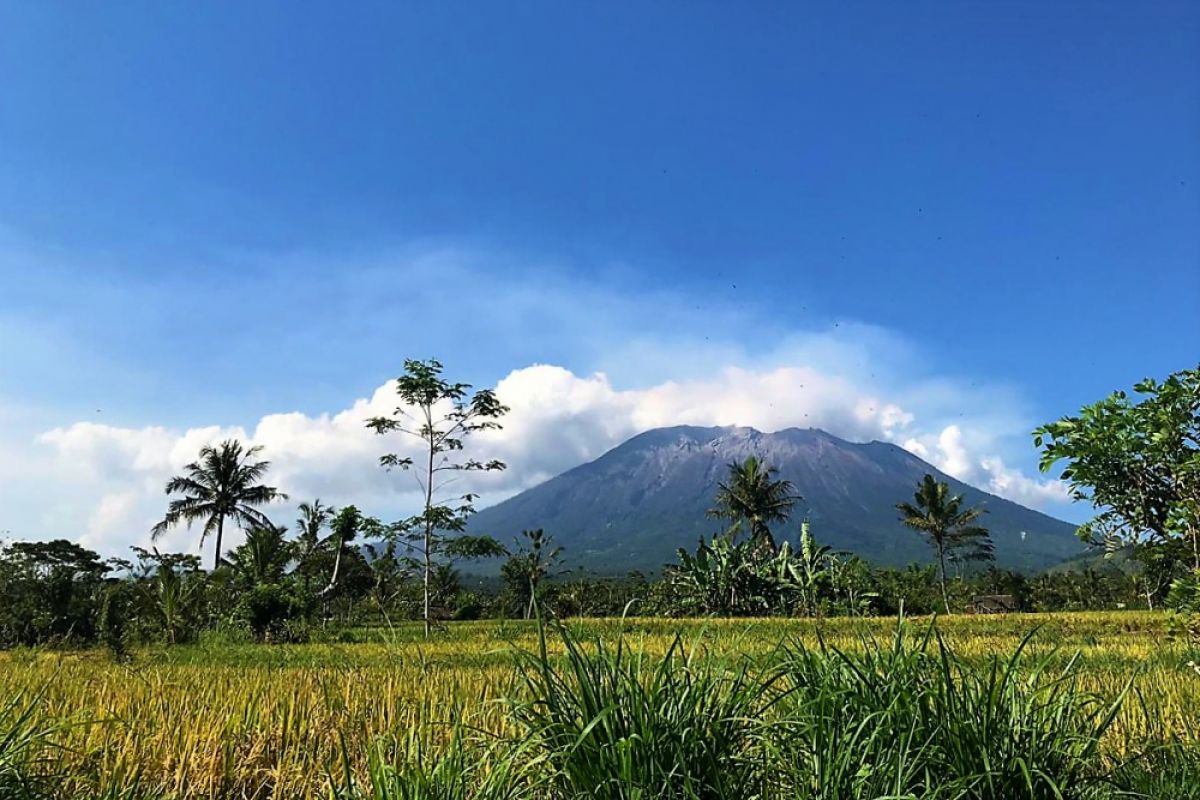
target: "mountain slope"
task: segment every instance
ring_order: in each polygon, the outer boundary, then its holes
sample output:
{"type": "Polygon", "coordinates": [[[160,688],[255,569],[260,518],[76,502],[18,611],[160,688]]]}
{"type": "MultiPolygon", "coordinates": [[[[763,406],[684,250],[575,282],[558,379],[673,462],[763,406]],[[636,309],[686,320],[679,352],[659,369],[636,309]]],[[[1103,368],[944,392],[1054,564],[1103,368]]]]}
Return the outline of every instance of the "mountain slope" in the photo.
{"type": "Polygon", "coordinates": [[[683,426],[650,430],[631,439],[598,458],[480,512],[472,519],[471,530],[509,541],[523,529],[541,527],[554,536],[568,564],[604,572],[651,571],[674,559],[676,547],[694,547],[698,539],[720,529],[722,523],[705,516],[729,463],[755,454],[792,482],[803,499],[796,506],[791,524],[776,528],[776,538],[795,538],[800,520],[810,518],[817,539],[837,549],[856,553],[880,564],[898,565],[930,558],[930,550],[921,537],[898,522],[895,503],[911,499],[918,481],[926,472],[950,483],[953,492],[965,494],[967,503],[988,509],[983,522],[992,532],[999,565],[1026,570],[1041,569],[1080,553],[1074,526],[974,488],[952,478],[898,446],[880,442],[853,444],[816,429],[789,429],[770,434],[747,428],[708,428],[683,426]]]}

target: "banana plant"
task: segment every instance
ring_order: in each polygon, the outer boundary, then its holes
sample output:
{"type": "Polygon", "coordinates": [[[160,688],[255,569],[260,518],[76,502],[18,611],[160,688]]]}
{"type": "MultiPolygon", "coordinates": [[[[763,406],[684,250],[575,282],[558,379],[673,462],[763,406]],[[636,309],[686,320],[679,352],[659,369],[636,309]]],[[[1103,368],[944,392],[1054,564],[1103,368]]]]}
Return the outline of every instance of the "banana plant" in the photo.
{"type": "Polygon", "coordinates": [[[755,560],[753,542],[736,542],[737,524],[724,534],[714,535],[710,542],[700,542],[695,554],[682,549],[678,551],[679,564],[669,568],[669,578],[672,586],[683,605],[689,610],[704,613],[737,614],[752,613],[761,609],[765,604],[755,560]]]}

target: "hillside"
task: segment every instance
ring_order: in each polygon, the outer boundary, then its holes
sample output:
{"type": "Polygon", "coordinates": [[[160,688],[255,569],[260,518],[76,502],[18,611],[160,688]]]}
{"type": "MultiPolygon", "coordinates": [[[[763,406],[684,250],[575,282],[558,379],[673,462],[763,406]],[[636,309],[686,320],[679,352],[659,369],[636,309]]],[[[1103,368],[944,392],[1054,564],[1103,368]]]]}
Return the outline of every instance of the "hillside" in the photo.
{"type": "Polygon", "coordinates": [[[699,538],[720,530],[720,523],[705,516],[728,464],[755,454],[792,481],[802,498],[788,527],[776,530],[777,538],[795,538],[800,519],[809,518],[820,541],[841,550],[856,553],[878,564],[899,565],[931,557],[924,540],[898,523],[895,503],[910,499],[918,480],[927,472],[947,482],[971,504],[987,509],[984,524],[992,531],[999,565],[1024,570],[1040,570],[1081,553],[1074,526],[957,481],[902,448],[884,442],[852,443],[816,429],[790,429],[768,434],[750,428],[681,426],[655,429],[636,436],[603,455],[475,515],[470,529],[508,542],[523,529],[542,527],[563,546],[565,563],[601,572],[652,571],[673,560],[678,547],[693,547],[699,538]]]}

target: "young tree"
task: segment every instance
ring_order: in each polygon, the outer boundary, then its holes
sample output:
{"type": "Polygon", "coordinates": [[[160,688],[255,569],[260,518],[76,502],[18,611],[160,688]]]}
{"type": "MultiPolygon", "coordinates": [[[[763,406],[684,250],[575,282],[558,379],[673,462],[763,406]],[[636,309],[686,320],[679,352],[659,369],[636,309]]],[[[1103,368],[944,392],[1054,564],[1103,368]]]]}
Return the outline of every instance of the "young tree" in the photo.
{"type": "Polygon", "coordinates": [[[521,533],[525,540],[501,567],[501,574],[512,596],[522,599],[523,615],[527,620],[532,616],[535,603],[538,597],[538,589],[545,579],[551,576],[560,561],[561,547],[554,546],[553,537],[547,536],[541,528],[534,530],[526,530],[521,533]]]}
{"type": "Polygon", "coordinates": [[[936,553],[940,591],[946,612],[950,613],[947,587],[946,564],[948,553],[959,549],[975,559],[991,559],[992,545],[988,530],[973,523],[984,513],[983,509],[971,508],[963,509],[963,496],[950,494],[948,483],[936,481],[932,475],[926,474],[919,484],[914,496],[915,503],[901,502],[896,507],[901,513],[901,521],[907,526],[927,536],[936,553]]]}
{"type": "Polygon", "coordinates": [[[204,583],[200,568],[200,558],[189,554],[166,553],[134,547],[144,579],[142,584],[153,615],[167,644],[177,644],[194,636],[200,626],[200,606],[204,600],[203,593],[204,583]]]}
{"type": "Polygon", "coordinates": [[[773,555],[778,548],[770,529],[770,523],[787,521],[793,506],[801,498],[793,493],[793,486],[790,481],[773,478],[777,471],[767,466],[755,456],[748,456],[743,463],[729,463],[727,480],[719,484],[714,507],[708,511],[708,516],[729,520],[735,523],[744,521],[748,524],[750,537],[756,550],[773,555]]]}
{"type": "Polygon", "coordinates": [[[326,505],[318,498],[311,502],[302,502],[298,507],[299,515],[295,524],[298,534],[295,543],[296,573],[300,581],[302,591],[306,598],[312,594],[314,581],[318,579],[318,573],[321,567],[322,545],[326,539],[324,533],[336,512],[335,508],[326,505]]]}
{"type": "Polygon", "coordinates": [[[285,539],[287,528],[270,525],[252,527],[247,531],[244,543],[226,554],[226,560],[232,567],[237,576],[248,585],[281,583],[295,554],[293,544],[285,539]]]}
{"type": "Polygon", "coordinates": [[[215,533],[214,571],[220,566],[222,542],[225,522],[228,518],[242,528],[271,526],[270,520],[256,507],[278,500],[285,500],[287,495],[260,482],[268,470],[271,462],[253,460],[263,450],[259,445],[246,449],[238,440],[227,440],[216,447],[206,446],[201,449],[198,460],[185,466],[185,474],[171,478],[164,487],[166,495],[183,494],[182,498],[171,500],[163,520],[154,526],[151,532],[152,540],[157,540],[170,528],[182,522],[190,526],[197,521],[202,521],[201,546],[208,535],[215,533]]]}
{"type": "MultiPolygon", "coordinates": [[[[818,601],[822,588],[831,583],[835,570],[836,558],[831,547],[827,545],[819,545],[812,534],[809,520],[804,520],[801,525],[801,533],[798,551],[795,557],[788,560],[790,582],[799,594],[806,615],[815,616],[818,609],[818,601]]],[[[785,542],[785,549],[789,546],[785,542]]]]}
{"type": "Polygon", "coordinates": [[[493,538],[465,536],[466,525],[477,495],[469,492],[447,500],[440,494],[458,473],[504,470],[506,464],[497,460],[483,461],[462,456],[466,438],[475,433],[501,428],[499,420],[509,409],[499,402],[493,390],[484,389],[473,392],[470,384],[446,381],[442,376],[443,364],[433,359],[427,361],[405,360],[404,374],[396,380],[396,391],[402,401],[390,417],[376,417],[367,421],[367,426],[379,434],[398,432],[419,440],[421,449],[419,458],[390,454],[380,457],[380,464],[387,469],[413,470],[423,495],[423,510],[400,524],[401,533],[418,554],[423,575],[423,617],[426,637],[431,633],[431,581],[438,558],[467,558],[500,555],[505,551],[493,538]]]}
{"type": "Polygon", "coordinates": [[[1100,512],[1097,518],[1080,528],[1080,537],[1090,544],[1105,544],[1111,552],[1124,544],[1162,543],[1175,538],[1187,542],[1192,570],[1200,570],[1200,368],[1174,373],[1161,383],[1148,378],[1133,387],[1142,400],[1135,402],[1121,390],[1096,403],[1082,408],[1078,416],[1067,416],[1034,430],[1034,445],[1042,449],[1040,468],[1047,473],[1060,461],[1067,461],[1060,477],[1067,482],[1073,499],[1091,502],[1100,512]]]}

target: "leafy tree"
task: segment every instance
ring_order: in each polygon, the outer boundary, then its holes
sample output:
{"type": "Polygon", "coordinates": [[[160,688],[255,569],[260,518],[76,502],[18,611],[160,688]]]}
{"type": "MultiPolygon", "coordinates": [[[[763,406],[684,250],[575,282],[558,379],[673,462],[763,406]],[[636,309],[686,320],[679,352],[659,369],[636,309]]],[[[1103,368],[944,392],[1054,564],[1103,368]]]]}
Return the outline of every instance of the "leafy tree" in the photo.
{"type": "Polygon", "coordinates": [[[110,581],[100,594],[99,625],[100,637],[103,643],[117,662],[127,662],[130,657],[128,647],[130,636],[130,624],[134,602],[133,595],[134,588],[132,582],[121,580],[110,581]]]}
{"type": "Polygon", "coordinates": [[[20,644],[31,645],[53,641],[94,642],[97,630],[100,592],[109,567],[96,553],[64,539],[45,542],[16,542],[0,547],[0,644],[20,644]]]}
{"type": "Polygon", "coordinates": [[[944,607],[944,601],[938,590],[937,569],[933,564],[913,564],[908,565],[903,569],[887,568],[876,571],[874,575],[874,582],[878,588],[878,607],[881,613],[895,615],[901,612],[919,614],[934,613],[940,605],[944,607]]]}
{"type": "Polygon", "coordinates": [[[858,615],[869,614],[877,604],[880,598],[877,578],[874,570],[868,561],[858,556],[843,556],[833,560],[830,565],[832,591],[834,598],[840,602],[848,613],[858,615]]]}
{"type": "Polygon", "coordinates": [[[793,493],[793,486],[790,481],[773,478],[778,471],[769,467],[755,456],[749,456],[742,463],[729,463],[727,480],[719,484],[714,507],[708,511],[709,516],[737,523],[744,522],[748,525],[750,538],[755,548],[772,554],[776,552],[776,543],[770,529],[770,523],[787,521],[792,508],[800,498],[793,493]]]}
{"type": "Polygon", "coordinates": [[[371,585],[367,595],[371,602],[390,625],[388,610],[396,603],[412,573],[408,565],[397,555],[397,543],[394,538],[381,543],[366,543],[365,548],[369,556],[367,562],[371,577],[371,585]]]}
{"type": "Polygon", "coordinates": [[[539,599],[539,588],[546,579],[552,575],[554,570],[560,561],[561,547],[554,546],[552,537],[547,535],[540,529],[522,531],[525,541],[519,545],[517,552],[512,554],[501,567],[501,574],[511,595],[519,600],[524,618],[528,619],[532,616],[534,604],[539,599]]]}
{"type": "Polygon", "coordinates": [[[152,530],[152,539],[156,540],[170,528],[182,522],[189,526],[198,521],[203,522],[201,545],[210,534],[215,534],[214,570],[220,566],[223,533],[226,520],[231,520],[241,527],[268,527],[272,524],[257,507],[278,500],[286,499],[287,495],[260,482],[270,467],[270,462],[253,460],[263,449],[259,446],[245,448],[238,440],[228,440],[215,447],[207,445],[201,449],[198,460],[185,466],[185,474],[171,478],[164,487],[167,495],[180,494],[184,496],[170,501],[166,515],[152,530]]]}
{"type": "Polygon", "coordinates": [[[901,502],[896,507],[901,513],[901,521],[907,526],[926,536],[935,550],[938,567],[938,579],[945,611],[951,613],[947,587],[946,564],[948,554],[957,551],[975,559],[990,560],[994,555],[988,530],[974,523],[985,511],[977,508],[963,508],[963,496],[951,495],[948,483],[938,481],[927,473],[919,484],[914,496],[915,503],[901,502]]]}
{"type": "Polygon", "coordinates": [[[446,381],[442,376],[443,364],[433,359],[426,361],[406,360],[404,374],[396,380],[396,390],[401,402],[391,416],[370,418],[366,425],[380,435],[397,432],[419,440],[421,448],[418,459],[392,453],[380,457],[380,464],[387,469],[413,470],[423,495],[423,510],[400,524],[401,533],[418,555],[423,576],[423,617],[426,637],[431,632],[432,580],[439,558],[469,558],[503,554],[503,548],[489,537],[468,537],[463,535],[477,495],[469,492],[448,501],[441,500],[441,492],[459,473],[497,471],[506,468],[502,461],[459,457],[470,434],[501,428],[499,420],[509,409],[498,401],[493,390],[483,389],[472,393],[470,384],[446,381]]]}
{"type": "Polygon", "coordinates": [[[1091,502],[1099,511],[1097,518],[1080,528],[1081,539],[1093,544],[1104,544],[1110,553],[1125,544],[1161,543],[1175,538],[1188,542],[1192,569],[1200,571],[1200,367],[1171,374],[1165,381],[1143,380],[1133,387],[1141,399],[1136,402],[1121,390],[1096,403],[1083,407],[1078,415],[1065,417],[1034,430],[1034,445],[1042,449],[1040,467],[1046,473],[1061,461],[1067,462],[1060,477],[1067,482],[1073,499],[1091,502]]]}

